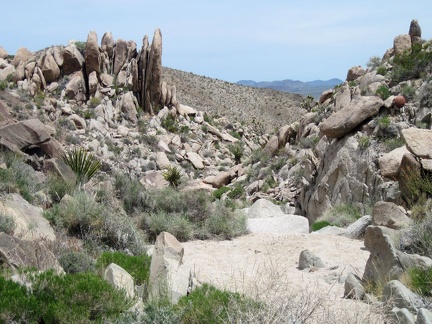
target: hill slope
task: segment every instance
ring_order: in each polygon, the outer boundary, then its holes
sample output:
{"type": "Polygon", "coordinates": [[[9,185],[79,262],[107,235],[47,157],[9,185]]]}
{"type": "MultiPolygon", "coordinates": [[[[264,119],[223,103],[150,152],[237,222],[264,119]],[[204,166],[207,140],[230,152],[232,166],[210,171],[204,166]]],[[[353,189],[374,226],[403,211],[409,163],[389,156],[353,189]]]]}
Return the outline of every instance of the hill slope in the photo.
{"type": "Polygon", "coordinates": [[[302,96],[311,95],[318,99],[321,94],[325,91],[343,82],[342,80],[335,78],[325,81],[321,80],[317,80],[304,82],[297,80],[293,80],[289,79],[278,81],[264,81],[258,82],[251,80],[241,80],[236,83],[237,84],[253,87],[262,88],[268,88],[280,91],[294,93],[304,95],[302,96]]]}
{"type": "Polygon", "coordinates": [[[250,124],[259,123],[263,125],[267,131],[272,132],[277,128],[297,120],[303,115],[305,111],[299,107],[303,96],[296,94],[286,93],[269,89],[264,89],[247,87],[182,71],[164,67],[163,70],[163,80],[170,84],[176,85],[177,91],[177,98],[181,103],[192,106],[200,110],[221,116],[225,116],[231,120],[250,124]]]}

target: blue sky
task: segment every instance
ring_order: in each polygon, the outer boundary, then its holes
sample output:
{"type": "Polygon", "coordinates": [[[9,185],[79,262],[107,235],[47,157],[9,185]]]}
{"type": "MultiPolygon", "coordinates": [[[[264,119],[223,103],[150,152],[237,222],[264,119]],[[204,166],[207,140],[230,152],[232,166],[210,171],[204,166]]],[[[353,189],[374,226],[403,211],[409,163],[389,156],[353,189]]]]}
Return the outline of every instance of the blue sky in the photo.
{"type": "Polygon", "coordinates": [[[85,41],[90,30],[97,31],[99,42],[106,31],[111,31],[115,39],[134,40],[140,49],[144,34],[152,38],[155,29],[160,27],[163,37],[163,65],[185,71],[233,82],[243,79],[266,81],[289,79],[306,81],[320,79],[325,80],[335,77],[345,79],[347,70],[354,65],[365,65],[372,55],[382,56],[387,48],[391,47],[395,35],[407,33],[411,19],[417,19],[422,29],[422,37],[428,40],[432,38],[432,7],[429,0],[410,1],[342,1],[222,0],[215,1],[197,0],[120,0],[89,0],[51,1],[18,0],[2,3],[2,18],[0,22],[0,45],[13,55],[20,46],[35,51],[53,45],[66,44],[71,39],[85,41]]]}

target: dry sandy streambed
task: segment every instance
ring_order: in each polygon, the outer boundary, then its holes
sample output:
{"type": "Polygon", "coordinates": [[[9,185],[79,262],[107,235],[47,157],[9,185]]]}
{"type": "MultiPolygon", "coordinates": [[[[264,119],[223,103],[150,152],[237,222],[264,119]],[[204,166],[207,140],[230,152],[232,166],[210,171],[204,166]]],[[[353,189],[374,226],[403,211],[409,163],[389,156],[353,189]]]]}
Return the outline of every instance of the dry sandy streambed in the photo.
{"type": "Polygon", "coordinates": [[[343,236],[314,234],[271,234],[253,233],[227,241],[194,241],[183,243],[185,249],[184,262],[193,268],[199,281],[211,283],[220,288],[241,292],[276,303],[284,301],[296,311],[306,311],[311,308],[316,308],[313,317],[307,322],[332,323],[367,323],[376,322],[377,318],[370,318],[373,308],[364,303],[343,299],[345,277],[351,272],[362,276],[369,253],[364,247],[363,241],[349,239],[343,236]],[[326,267],[311,272],[301,271],[297,268],[300,252],[307,249],[325,261],[326,267]],[[321,306],[315,307],[318,302],[321,306]]]}

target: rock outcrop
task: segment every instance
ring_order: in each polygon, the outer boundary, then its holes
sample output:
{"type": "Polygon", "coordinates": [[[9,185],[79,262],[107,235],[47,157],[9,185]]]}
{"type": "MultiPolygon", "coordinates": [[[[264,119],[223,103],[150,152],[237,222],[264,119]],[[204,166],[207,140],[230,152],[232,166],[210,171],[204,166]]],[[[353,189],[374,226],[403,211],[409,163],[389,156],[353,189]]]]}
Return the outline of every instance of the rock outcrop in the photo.
{"type": "Polygon", "coordinates": [[[182,264],[183,262],[184,249],[174,236],[166,232],[162,232],[157,238],[155,244],[151,262],[149,284],[149,296],[150,300],[157,300],[167,298],[171,303],[176,304],[181,296],[185,296],[192,288],[192,273],[190,268],[182,264]]]}

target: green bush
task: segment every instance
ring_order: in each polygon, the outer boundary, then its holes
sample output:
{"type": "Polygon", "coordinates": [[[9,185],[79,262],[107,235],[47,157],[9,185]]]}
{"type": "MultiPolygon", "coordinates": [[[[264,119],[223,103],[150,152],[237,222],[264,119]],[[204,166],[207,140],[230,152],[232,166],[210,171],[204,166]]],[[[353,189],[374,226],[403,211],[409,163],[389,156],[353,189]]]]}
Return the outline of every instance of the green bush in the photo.
{"type": "Polygon", "coordinates": [[[94,108],[98,106],[101,102],[101,99],[97,97],[92,97],[90,100],[90,107],[94,108]]]}
{"type": "Polygon", "coordinates": [[[238,199],[245,195],[245,191],[243,185],[239,183],[236,183],[230,192],[227,194],[228,198],[233,199],[238,199]]]}
{"type": "Polygon", "coordinates": [[[432,66],[432,52],[427,48],[431,45],[426,44],[424,48],[422,44],[415,44],[412,48],[408,50],[401,54],[395,56],[393,62],[393,66],[391,78],[392,80],[392,84],[397,84],[403,81],[419,78],[431,72],[432,66]]]}
{"type": "Polygon", "coordinates": [[[326,221],[331,224],[335,226],[342,227],[342,228],[346,227],[357,220],[362,216],[360,208],[351,204],[341,204],[333,207],[328,210],[323,216],[318,219],[320,221],[326,221]]]}
{"type": "Polygon", "coordinates": [[[151,257],[144,254],[137,256],[133,256],[120,252],[103,252],[97,260],[96,267],[98,271],[102,274],[106,268],[109,264],[114,263],[118,265],[124,269],[134,278],[135,284],[141,285],[147,283],[149,277],[150,271],[151,257]]]}
{"type": "Polygon", "coordinates": [[[317,221],[312,224],[311,229],[313,231],[317,231],[323,228],[328,226],[332,226],[332,224],[327,221],[323,220],[324,221],[317,221]]]}
{"type": "Polygon", "coordinates": [[[48,194],[53,202],[55,203],[59,203],[62,198],[67,194],[71,194],[73,192],[74,186],[73,184],[65,180],[59,176],[53,174],[48,177],[48,182],[47,180],[46,186],[48,194]]]}
{"type": "Polygon", "coordinates": [[[409,268],[408,272],[412,288],[422,296],[432,296],[432,268],[424,269],[419,267],[409,268]]]}
{"type": "Polygon", "coordinates": [[[391,94],[388,87],[386,85],[382,85],[376,90],[375,94],[380,97],[381,97],[381,99],[385,100],[389,98],[391,94]]]}
{"type": "Polygon", "coordinates": [[[237,142],[234,144],[230,144],[228,147],[229,151],[234,155],[234,159],[236,164],[240,164],[241,162],[241,158],[243,157],[244,151],[243,143],[241,142],[237,142]]]}
{"type": "Polygon", "coordinates": [[[72,198],[67,200],[45,212],[45,216],[59,226],[65,229],[69,235],[77,237],[81,239],[86,243],[104,249],[108,247],[120,250],[124,249],[128,249],[135,254],[141,254],[144,248],[144,238],[140,232],[132,222],[127,215],[111,206],[96,202],[94,199],[83,192],[76,192],[72,198]]]}
{"type": "Polygon", "coordinates": [[[211,235],[215,235],[224,239],[230,239],[237,236],[242,235],[247,233],[247,223],[246,216],[242,214],[234,212],[231,208],[227,206],[223,202],[219,202],[213,214],[209,216],[206,220],[206,229],[211,235]]]}
{"type": "Polygon", "coordinates": [[[377,68],[377,74],[385,76],[387,73],[387,68],[385,66],[381,66],[377,68]]]}
{"type": "Polygon", "coordinates": [[[42,323],[73,323],[94,321],[100,322],[117,316],[132,306],[132,301],[127,298],[124,292],[113,288],[109,283],[94,274],[88,273],[80,273],[60,276],[51,271],[38,274],[27,274],[27,279],[31,281],[32,291],[27,291],[25,287],[0,277],[0,319],[5,322],[42,323]]]}
{"type": "Polygon", "coordinates": [[[87,254],[80,252],[64,252],[58,259],[60,264],[66,273],[71,274],[85,272],[95,272],[95,262],[92,257],[87,254]]]}
{"type": "Polygon", "coordinates": [[[361,136],[358,140],[360,150],[362,150],[362,151],[369,147],[371,143],[370,137],[368,136],[361,136]]]}
{"type": "Polygon", "coordinates": [[[142,220],[141,227],[145,230],[148,237],[151,242],[154,242],[159,234],[164,231],[168,232],[175,236],[179,241],[187,241],[192,239],[194,235],[194,227],[192,223],[185,215],[169,213],[162,211],[153,213],[145,214],[142,220]]]}
{"type": "Polygon", "coordinates": [[[378,120],[378,124],[381,129],[387,129],[390,125],[391,121],[389,116],[387,115],[382,117],[378,120]]]}
{"type": "Polygon", "coordinates": [[[65,155],[63,159],[66,164],[69,165],[76,175],[77,177],[77,184],[83,184],[90,180],[101,168],[101,162],[95,158],[93,154],[89,153],[81,148],[75,148],[65,155]]]}
{"type": "Polygon", "coordinates": [[[12,216],[6,215],[1,212],[0,213],[0,232],[3,232],[9,235],[11,235],[13,234],[16,227],[16,225],[12,216]]]}
{"type": "Polygon", "coordinates": [[[147,234],[151,240],[154,240],[160,232],[167,231],[183,241],[195,238],[209,238],[214,235],[222,237],[232,237],[246,233],[246,224],[244,218],[234,213],[233,209],[227,206],[229,202],[212,203],[212,197],[207,193],[203,191],[192,191],[179,192],[167,187],[166,189],[153,191],[149,192],[149,203],[148,208],[142,217],[141,223],[141,227],[147,234]]]}
{"type": "Polygon", "coordinates": [[[405,101],[409,101],[413,99],[415,95],[415,88],[411,86],[407,85],[404,85],[401,90],[402,96],[407,100],[405,101]]]}
{"type": "Polygon", "coordinates": [[[397,148],[399,148],[405,145],[405,143],[403,139],[401,138],[389,138],[385,140],[384,141],[383,143],[385,147],[385,151],[389,152],[397,148]]]}
{"type": "Polygon", "coordinates": [[[224,193],[228,192],[232,189],[226,186],[224,186],[220,188],[214,191],[213,191],[212,195],[215,199],[219,199],[220,200],[224,193]]]}
{"type": "Polygon", "coordinates": [[[24,163],[24,158],[13,153],[5,152],[0,151],[0,163],[6,163],[6,169],[0,168],[0,192],[7,193],[19,193],[23,198],[29,202],[33,202],[34,195],[40,188],[34,171],[32,167],[24,163]]]}
{"type": "Polygon", "coordinates": [[[241,294],[217,289],[215,287],[208,284],[203,284],[202,286],[196,289],[187,296],[181,298],[178,303],[177,308],[181,310],[183,313],[181,317],[181,323],[229,323],[231,318],[236,318],[240,317],[242,313],[246,313],[252,309],[262,308],[264,306],[241,294]],[[234,314],[234,312],[238,312],[240,314],[234,314]]]}
{"type": "Polygon", "coordinates": [[[181,172],[179,168],[174,166],[170,166],[163,172],[163,176],[165,180],[169,182],[169,183],[172,187],[176,188],[180,185],[181,181],[181,172]]]}
{"type": "Polygon", "coordinates": [[[314,148],[319,141],[321,139],[317,136],[313,135],[303,138],[301,138],[299,142],[300,147],[307,149],[308,148],[314,148]]]}
{"type": "Polygon", "coordinates": [[[382,58],[381,58],[377,56],[373,56],[371,57],[370,57],[368,62],[367,63],[367,67],[373,69],[380,67],[382,63],[382,58]]]}
{"type": "Polygon", "coordinates": [[[171,114],[168,114],[161,122],[161,126],[167,130],[168,131],[173,133],[177,133],[179,132],[179,128],[178,123],[176,119],[176,117],[171,114]]]}
{"type": "Polygon", "coordinates": [[[0,90],[3,91],[7,89],[8,87],[8,83],[5,79],[4,81],[1,81],[0,84],[0,90]]]}
{"type": "Polygon", "coordinates": [[[123,173],[116,173],[114,180],[114,187],[117,198],[121,199],[123,202],[123,207],[126,212],[130,214],[137,212],[141,212],[145,211],[149,209],[149,201],[147,192],[144,186],[138,181],[123,173]]]}

